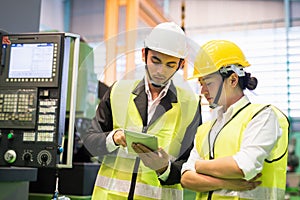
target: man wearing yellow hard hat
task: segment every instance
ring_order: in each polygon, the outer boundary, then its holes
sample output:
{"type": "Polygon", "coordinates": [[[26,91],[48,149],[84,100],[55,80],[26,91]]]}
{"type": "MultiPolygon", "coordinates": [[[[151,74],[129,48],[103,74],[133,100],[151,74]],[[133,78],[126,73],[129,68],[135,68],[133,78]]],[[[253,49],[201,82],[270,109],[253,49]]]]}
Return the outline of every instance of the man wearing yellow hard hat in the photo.
{"type": "Polygon", "coordinates": [[[249,64],[240,48],[235,43],[224,40],[212,40],[203,45],[196,57],[194,68],[193,78],[197,78],[201,85],[201,94],[205,96],[216,117],[214,119],[203,124],[199,127],[194,141],[194,147],[187,162],[182,166],[182,173],[181,184],[186,188],[197,191],[196,199],[284,199],[286,182],[287,151],[288,139],[288,131],[289,123],[285,115],[278,109],[271,105],[253,104],[244,93],[244,89],[254,90],[257,85],[257,80],[244,70],[249,64]]]}

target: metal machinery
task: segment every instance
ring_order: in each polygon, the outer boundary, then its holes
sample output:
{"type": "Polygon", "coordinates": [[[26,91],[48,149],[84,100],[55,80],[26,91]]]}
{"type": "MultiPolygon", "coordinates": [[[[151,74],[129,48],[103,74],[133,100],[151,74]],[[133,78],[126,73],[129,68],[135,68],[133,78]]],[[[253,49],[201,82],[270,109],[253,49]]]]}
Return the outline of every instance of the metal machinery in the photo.
{"type": "Polygon", "coordinates": [[[79,45],[80,38],[77,34],[63,33],[26,33],[24,34],[12,34],[8,36],[12,44],[2,44],[2,60],[0,70],[0,166],[13,166],[43,168],[68,168],[72,167],[72,160],[74,133],[76,98],[69,98],[70,103],[66,101],[68,92],[72,97],[76,97],[76,90],[78,65],[79,45]],[[62,155],[64,144],[65,130],[68,130],[68,146],[66,163],[62,163],[62,155]],[[68,113],[69,129],[65,127],[66,122],[67,104],[70,106],[68,113]],[[72,57],[73,70],[69,74],[69,70],[70,57],[72,57]],[[68,82],[72,83],[68,88],[68,82]]]}

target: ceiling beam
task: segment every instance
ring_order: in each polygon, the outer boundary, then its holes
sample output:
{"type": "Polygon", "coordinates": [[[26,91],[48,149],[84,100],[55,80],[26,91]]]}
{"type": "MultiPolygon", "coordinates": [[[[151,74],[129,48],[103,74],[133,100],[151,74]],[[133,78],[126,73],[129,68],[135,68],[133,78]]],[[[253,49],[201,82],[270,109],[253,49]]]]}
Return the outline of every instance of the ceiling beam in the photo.
{"type": "Polygon", "coordinates": [[[162,8],[157,5],[158,4],[153,3],[153,1],[149,0],[140,0],[139,3],[139,15],[141,20],[148,25],[152,27],[153,27],[160,23],[165,22],[170,20],[168,18],[164,16],[162,8]]]}

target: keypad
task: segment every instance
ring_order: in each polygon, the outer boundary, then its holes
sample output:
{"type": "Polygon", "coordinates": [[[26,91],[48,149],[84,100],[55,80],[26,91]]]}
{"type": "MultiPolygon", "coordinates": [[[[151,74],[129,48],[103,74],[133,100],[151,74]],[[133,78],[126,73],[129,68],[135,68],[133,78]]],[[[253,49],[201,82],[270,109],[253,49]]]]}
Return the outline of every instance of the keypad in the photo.
{"type": "Polygon", "coordinates": [[[34,114],[36,112],[35,107],[35,100],[34,93],[20,93],[19,91],[15,91],[15,93],[12,91],[0,91],[0,121],[24,121],[24,122],[33,120],[34,114]]]}

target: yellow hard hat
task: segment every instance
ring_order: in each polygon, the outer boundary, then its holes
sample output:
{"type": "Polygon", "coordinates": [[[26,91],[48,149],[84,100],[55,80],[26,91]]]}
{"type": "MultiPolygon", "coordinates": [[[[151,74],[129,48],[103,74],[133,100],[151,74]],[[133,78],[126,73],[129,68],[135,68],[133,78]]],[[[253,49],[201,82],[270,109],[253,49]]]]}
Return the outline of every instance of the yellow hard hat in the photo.
{"type": "Polygon", "coordinates": [[[237,65],[242,67],[246,67],[250,66],[243,53],[237,45],[232,42],[225,40],[212,40],[201,46],[203,47],[199,50],[195,59],[193,76],[189,79],[202,77],[219,71],[222,67],[226,67],[232,65],[237,65]]]}

